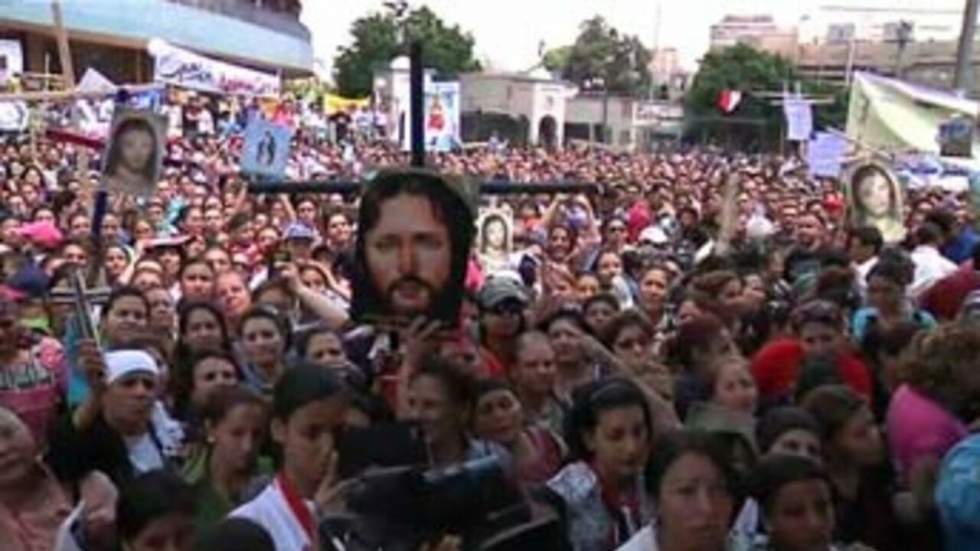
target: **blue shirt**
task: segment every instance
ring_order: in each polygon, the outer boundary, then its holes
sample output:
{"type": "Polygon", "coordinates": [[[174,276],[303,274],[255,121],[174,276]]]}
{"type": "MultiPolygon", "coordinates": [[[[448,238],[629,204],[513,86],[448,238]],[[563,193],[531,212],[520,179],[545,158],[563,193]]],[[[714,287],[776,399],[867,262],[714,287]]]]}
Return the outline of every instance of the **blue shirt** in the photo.
{"type": "Polygon", "coordinates": [[[956,264],[960,264],[972,258],[973,250],[977,244],[980,244],[980,236],[970,227],[965,227],[953,241],[942,248],[942,254],[956,264]]]}
{"type": "Polygon", "coordinates": [[[980,433],[966,438],[950,450],[943,461],[938,476],[935,492],[935,500],[940,514],[946,551],[976,551],[980,537],[980,433]]]}

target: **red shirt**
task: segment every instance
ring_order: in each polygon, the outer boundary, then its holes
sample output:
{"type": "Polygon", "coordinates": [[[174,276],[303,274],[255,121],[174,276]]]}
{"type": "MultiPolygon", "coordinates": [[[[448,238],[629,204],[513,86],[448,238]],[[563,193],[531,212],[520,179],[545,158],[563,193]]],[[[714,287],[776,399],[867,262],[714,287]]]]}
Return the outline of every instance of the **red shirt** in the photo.
{"type": "Polygon", "coordinates": [[[980,275],[969,263],[936,283],[920,298],[920,306],[931,313],[939,320],[947,321],[955,319],[967,295],[971,292],[980,288],[980,275]]]}

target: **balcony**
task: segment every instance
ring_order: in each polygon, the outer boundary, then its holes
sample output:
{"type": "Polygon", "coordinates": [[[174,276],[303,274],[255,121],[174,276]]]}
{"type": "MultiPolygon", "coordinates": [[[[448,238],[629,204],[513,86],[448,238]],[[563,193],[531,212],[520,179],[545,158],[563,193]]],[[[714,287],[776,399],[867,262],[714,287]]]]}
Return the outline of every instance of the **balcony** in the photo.
{"type": "Polygon", "coordinates": [[[168,0],[171,2],[202,10],[213,12],[268,28],[307,41],[311,39],[310,31],[299,22],[299,14],[301,6],[299,0],[168,0]]]}
{"type": "MultiPolygon", "coordinates": [[[[160,38],[172,44],[267,71],[283,70],[285,74],[307,74],[313,69],[313,55],[309,31],[298,20],[298,12],[276,11],[270,7],[298,5],[297,0],[263,0],[266,7],[258,7],[251,0],[61,0],[64,24],[70,39],[116,47],[143,49],[152,38],[160,38]]],[[[0,28],[29,31],[50,35],[53,25],[50,3],[45,1],[0,0],[0,28]]]]}

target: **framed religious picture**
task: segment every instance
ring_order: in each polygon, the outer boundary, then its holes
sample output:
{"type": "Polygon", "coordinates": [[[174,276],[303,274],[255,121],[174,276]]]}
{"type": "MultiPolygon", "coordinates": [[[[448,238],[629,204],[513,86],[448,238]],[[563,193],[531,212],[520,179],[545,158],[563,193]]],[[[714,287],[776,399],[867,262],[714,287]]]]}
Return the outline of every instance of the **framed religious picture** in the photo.
{"type": "Polygon", "coordinates": [[[509,208],[496,207],[482,210],[477,223],[477,250],[480,263],[485,273],[502,270],[513,269],[511,265],[511,254],[513,250],[513,214],[509,208]]]}
{"type": "Polygon", "coordinates": [[[351,313],[354,320],[383,325],[406,325],[419,318],[441,322],[445,328],[457,327],[474,235],[474,194],[469,181],[424,169],[403,168],[381,170],[365,183],[360,203],[355,250],[351,313]]]}
{"type": "Polygon", "coordinates": [[[142,198],[150,197],[155,191],[160,177],[166,144],[166,120],[164,116],[147,110],[135,110],[123,108],[117,108],[114,113],[107,143],[103,156],[102,170],[103,174],[102,187],[107,191],[142,198]]]}
{"type": "Polygon", "coordinates": [[[878,162],[862,162],[851,167],[843,180],[847,199],[848,217],[850,225],[856,227],[872,226],[879,229],[886,243],[896,243],[902,241],[906,234],[903,213],[904,191],[895,174],[890,167],[878,162]]]}
{"type": "Polygon", "coordinates": [[[240,167],[243,174],[249,174],[269,178],[282,178],[285,172],[289,156],[292,135],[292,131],[287,127],[261,119],[255,118],[250,122],[245,131],[240,167]]]}

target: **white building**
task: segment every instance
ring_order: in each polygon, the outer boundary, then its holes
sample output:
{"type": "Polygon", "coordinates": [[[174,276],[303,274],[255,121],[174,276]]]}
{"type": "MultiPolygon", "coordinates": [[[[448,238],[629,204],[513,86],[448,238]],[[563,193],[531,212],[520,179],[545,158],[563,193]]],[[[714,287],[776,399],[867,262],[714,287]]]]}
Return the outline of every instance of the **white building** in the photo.
{"type": "Polygon", "coordinates": [[[599,94],[581,94],[569,100],[566,115],[566,138],[605,143],[614,149],[632,151],[645,148],[656,141],[664,139],[675,139],[680,136],[683,124],[683,107],[678,103],[663,101],[651,101],[619,96],[607,96],[599,94]],[[607,131],[604,138],[602,129],[604,120],[607,131]]]}
{"type": "Polygon", "coordinates": [[[462,74],[459,78],[461,85],[464,141],[486,141],[494,134],[515,144],[529,144],[553,147],[563,144],[567,100],[577,93],[577,87],[571,83],[555,79],[543,69],[527,73],[508,73],[486,72],[462,74]]]}

